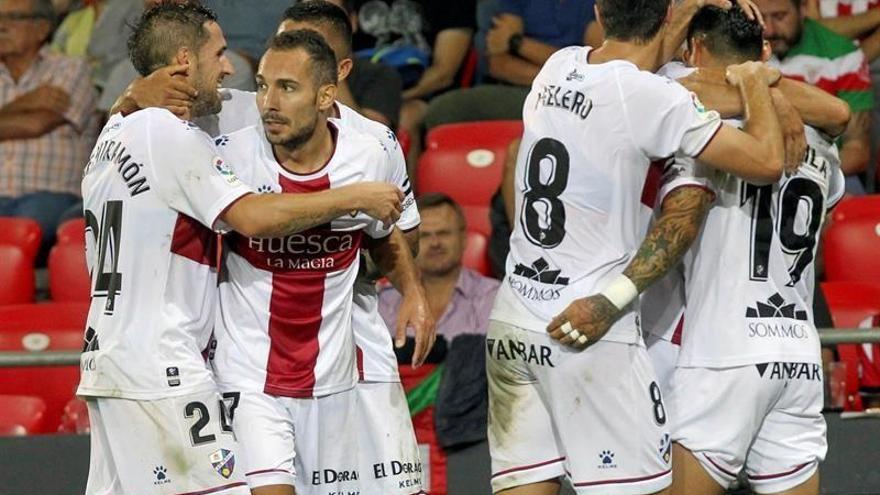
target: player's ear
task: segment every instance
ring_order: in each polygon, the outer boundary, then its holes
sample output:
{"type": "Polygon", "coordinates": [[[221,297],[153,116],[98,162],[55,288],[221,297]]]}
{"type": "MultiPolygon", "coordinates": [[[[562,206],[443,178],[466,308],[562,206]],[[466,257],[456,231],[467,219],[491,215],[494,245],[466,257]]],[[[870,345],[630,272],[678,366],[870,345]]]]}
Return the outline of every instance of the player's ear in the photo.
{"type": "Polygon", "coordinates": [[[763,42],[761,54],[761,62],[767,62],[772,55],[772,47],[768,40],[764,40],[763,42]]]}
{"type": "Polygon", "coordinates": [[[187,47],[180,47],[177,52],[174,61],[175,64],[184,65],[188,65],[194,61],[193,54],[187,47]]]}
{"type": "Polygon", "coordinates": [[[334,84],[327,84],[320,86],[317,95],[317,101],[319,110],[322,112],[329,110],[336,100],[337,92],[337,86],[334,84]]]}
{"type": "Polygon", "coordinates": [[[603,33],[604,31],[604,24],[603,20],[598,4],[594,4],[593,8],[594,12],[595,20],[602,30],[603,33]]]}
{"type": "Polygon", "coordinates": [[[350,73],[353,66],[353,62],[351,58],[345,58],[339,61],[338,68],[338,74],[337,76],[340,81],[345,80],[350,73]]]}

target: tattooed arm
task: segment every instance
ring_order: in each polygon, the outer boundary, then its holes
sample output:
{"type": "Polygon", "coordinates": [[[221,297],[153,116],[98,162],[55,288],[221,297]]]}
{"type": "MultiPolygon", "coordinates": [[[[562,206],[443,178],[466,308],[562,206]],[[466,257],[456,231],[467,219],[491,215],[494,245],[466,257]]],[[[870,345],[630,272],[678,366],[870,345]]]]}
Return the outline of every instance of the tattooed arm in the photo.
{"type": "MultiPolygon", "coordinates": [[[[639,293],[661,278],[671,269],[678,264],[697,236],[707,212],[714,198],[713,193],[699,187],[681,187],[669,193],[662,203],[660,216],[650,229],[635,256],[623,272],[632,282],[639,293]]],[[[604,295],[596,294],[573,302],[548,325],[548,331],[554,339],[577,348],[582,348],[601,339],[622,312],[604,295]],[[579,343],[561,327],[566,323],[588,338],[586,342],[579,343]]]]}

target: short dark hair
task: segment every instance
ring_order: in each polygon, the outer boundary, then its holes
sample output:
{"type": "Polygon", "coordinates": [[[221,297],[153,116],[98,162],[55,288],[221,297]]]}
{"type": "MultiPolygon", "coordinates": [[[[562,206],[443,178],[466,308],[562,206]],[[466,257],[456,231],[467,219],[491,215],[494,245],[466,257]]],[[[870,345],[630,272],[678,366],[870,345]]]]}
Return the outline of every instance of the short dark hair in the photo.
{"type": "Polygon", "coordinates": [[[344,41],[346,50],[345,56],[351,54],[353,30],[347,11],[334,4],[323,0],[305,0],[297,3],[285,10],[282,21],[289,21],[324,25],[329,27],[344,41]]]}
{"type": "Polygon", "coordinates": [[[184,46],[197,51],[207,40],[209,35],[204,25],[208,22],[216,22],[216,15],[211,10],[193,1],[181,4],[166,0],[143,13],[128,40],[128,48],[131,61],[138,72],[144,77],[157,69],[167,65],[178,50],[184,46]]]}
{"type": "Polygon", "coordinates": [[[728,59],[734,58],[737,62],[760,59],[763,47],[763,29],[759,22],[748,18],[740,6],[733,1],[733,6],[727,10],[712,6],[703,7],[692,20],[689,26],[687,39],[690,47],[692,39],[697,36],[701,36],[708,51],[715,56],[728,59]]]}
{"type": "Polygon", "coordinates": [[[312,63],[312,76],[316,86],[327,84],[337,84],[337,63],[334,52],[324,38],[314,30],[306,29],[300,29],[278,34],[271,39],[268,46],[269,50],[288,51],[300,48],[307,53],[312,63]]]}
{"type": "Polygon", "coordinates": [[[606,38],[623,41],[646,42],[650,40],[658,33],[664,22],[670,5],[670,0],[595,0],[600,12],[606,38]]]}
{"type": "Polygon", "coordinates": [[[420,211],[442,206],[447,205],[453,209],[460,223],[462,229],[466,228],[466,219],[462,208],[455,200],[445,193],[435,192],[422,195],[416,201],[417,207],[420,211]]]}

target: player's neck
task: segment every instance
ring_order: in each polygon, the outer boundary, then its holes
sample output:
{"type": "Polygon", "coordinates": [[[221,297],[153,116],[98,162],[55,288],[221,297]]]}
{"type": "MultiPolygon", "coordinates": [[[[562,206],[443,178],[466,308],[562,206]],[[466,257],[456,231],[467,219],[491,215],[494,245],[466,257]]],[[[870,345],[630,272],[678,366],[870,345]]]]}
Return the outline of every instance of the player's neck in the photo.
{"type": "Polygon", "coordinates": [[[334,133],[330,130],[330,124],[324,119],[320,119],[310,139],[301,145],[293,149],[280,145],[273,145],[273,152],[278,163],[291,172],[302,175],[310,174],[323,168],[331,158],[336,146],[334,133]]]}
{"type": "Polygon", "coordinates": [[[649,42],[644,44],[640,44],[626,41],[606,40],[602,46],[592,51],[589,56],[589,63],[594,64],[599,64],[612,61],[619,60],[629,61],[635,65],[641,70],[653,72],[659,67],[660,49],[662,41],[661,36],[658,36],[649,42]]]}

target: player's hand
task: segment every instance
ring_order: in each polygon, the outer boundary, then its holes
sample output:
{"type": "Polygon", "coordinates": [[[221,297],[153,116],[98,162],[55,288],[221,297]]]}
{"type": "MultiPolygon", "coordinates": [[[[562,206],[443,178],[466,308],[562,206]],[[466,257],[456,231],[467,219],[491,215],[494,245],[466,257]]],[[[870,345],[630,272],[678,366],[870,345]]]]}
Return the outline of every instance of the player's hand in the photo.
{"type": "Polygon", "coordinates": [[[397,318],[395,345],[399,348],[404,346],[406,342],[406,330],[410,327],[414,329],[415,335],[415,346],[413,354],[412,366],[416,368],[422,365],[433,347],[435,339],[435,321],[431,315],[423,287],[419,285],[418,290],[411,290],[404,294],[397,318]]]}
{"type": "Polygon", "coordinates": [[[59,87],[51,85],[42,85],[32,90],[23,94],[10,103],[9,108],[18,111],[52,111],[61,114],[65,113],[70,107],[70,96],[66,91],[59,87]]]}
{"type": "Polygon", "coordinates": [[[575,300],[561,313],[554,318],[546,328],[552,338],[563,344],[578,349],[583,349],[593,344],[602,338],[608,331],[618,315],[620,311],[604,296],[599,294],[575,300]]]}
{"type": "Polygon", "coordinates": [[[740,86],[748,79],[758,79],[763,82],[767,81],[767,74],[763,63],[754,61],[749,61],[740,64],[736,64],[728,66],[726,72],[726,79],[728,83],[734,86],[740,86]]]}
{"type": "MultiPolygon", "coordinates": [[[[763,18],[758,7],[750,0],[736,0],[736,2],[742,9],[747,17],[751,20],[757,20],[763,28],[764,24],[763,18]]],[[[714,6],[726,10],[731,8],[733,4],[732,4],[731,0],[698,0],[696,5],[700,8],[707,6],[714,6]]]]}
{"type": "Polygon", "coordinates": [[[165,108],[180,118],[186,120],[191,119],[191,109],[198,92],[186,79],[189,66],[184,64],[179,64],[158,69],[146,77],[137,79],[130,84],[123,96],[132,100],[139,109],[148,108],[165,108]]]}
{"type": "Polygon", "coordinates": [[[804,130],[804,123],[799,113],[789,101],[784,97],[780,91],[774,89],[771,93],[775,110],[776,110],[783,136],[785,152],[784,163],[784,167],[787,174],[791,174],[795,173],[803,161],[807,146],[804,130]]]}
{"type": "Polygon", "coordinates": [[[365,182],[351,186],[355,204],[355,210],[360,210],[369,216],[382,222],[387,228],[396,223],[402,213],[402,202],[405,197],[399,188],[391,184],[383,182],[365,182]]]}
{"type": "Polygon", "coordinates": [[[493,26],[487,34],[487,55],[500,55],[508,52],[509,42],[510,38],[514,35],[523,33],[524,29],[523,22],[520,17],[509,14],[501,14],[493,17],[493,26]]]}

